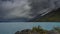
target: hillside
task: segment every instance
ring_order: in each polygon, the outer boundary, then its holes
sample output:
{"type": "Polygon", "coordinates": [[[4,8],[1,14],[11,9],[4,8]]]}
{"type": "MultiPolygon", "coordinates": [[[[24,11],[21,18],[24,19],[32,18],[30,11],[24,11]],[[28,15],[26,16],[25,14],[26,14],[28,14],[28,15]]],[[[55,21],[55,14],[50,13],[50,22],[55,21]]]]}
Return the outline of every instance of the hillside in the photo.
{"type": "Polygon", "coordinates": [[[41,18],[35,19],[34,22],[60,22],[60,8],[56,10],[54,10],[51,12],[47,14],[41,18]]]}

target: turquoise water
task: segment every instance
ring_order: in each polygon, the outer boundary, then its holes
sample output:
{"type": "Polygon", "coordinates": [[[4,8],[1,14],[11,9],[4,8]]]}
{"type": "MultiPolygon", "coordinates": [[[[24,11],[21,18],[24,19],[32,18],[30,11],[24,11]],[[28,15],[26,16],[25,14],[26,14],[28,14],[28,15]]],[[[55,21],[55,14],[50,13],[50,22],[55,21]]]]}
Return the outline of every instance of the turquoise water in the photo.
{"type": "Polygon", "coordinates": [[[38,25],[42,26],[42,28],[49,30],[53,29],[54,26],[60,26],[60,23],[58,22],[49,22],[45,23],[47,22],[34,23],[22,23],[24,22],[21,23],[17,22],[19,23],[15,22],[12,22],[14,23],[10,22],[8,23],[0,23],[0,34],[13,34],[17,31],[20,31],[24,29],[30,29],[35,26],[39,26],[38,25]]]}

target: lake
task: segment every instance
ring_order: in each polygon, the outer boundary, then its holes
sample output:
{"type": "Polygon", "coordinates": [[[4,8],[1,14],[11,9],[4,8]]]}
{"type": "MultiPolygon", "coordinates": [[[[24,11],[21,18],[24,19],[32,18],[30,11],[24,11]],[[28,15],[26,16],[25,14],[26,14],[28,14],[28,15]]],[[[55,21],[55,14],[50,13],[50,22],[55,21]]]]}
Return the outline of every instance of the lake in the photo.
{"type": "Polygon", "coordinates": [[[0,24],[0,34],[13,34],[17,31],[20,31],[24,29],[31,29],[32,27],[40,25],[41,27],[47,30],[49,30],[53,29],[54,26],[59,26],[60,28],[60,23],[58,22],[35,22],[37,23],[31,22],[27,23],[23,22],[19,23],[21,22],[9,22],[5,23],[7,22],[3,22],[1,23],[0,24]]]}

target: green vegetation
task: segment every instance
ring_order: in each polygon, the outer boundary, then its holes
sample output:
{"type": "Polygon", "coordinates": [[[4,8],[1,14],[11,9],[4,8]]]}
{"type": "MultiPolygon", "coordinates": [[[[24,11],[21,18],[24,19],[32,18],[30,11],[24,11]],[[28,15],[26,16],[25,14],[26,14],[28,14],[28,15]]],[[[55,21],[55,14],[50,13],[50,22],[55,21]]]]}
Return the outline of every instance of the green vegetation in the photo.
{"type": "Polygon", "coordinates": [[[55,27],[51,30],[46,30],[44,29],[40,26],[36,27],[31,28],[33,29],[25,29],[21,31],[18,31],[14,34],[60,34],[60,27],[55,27]]]}
{"type": "Polygon", "coordinates": [[[32,30],[34,32],[38,32],[40,34],[48,34],[46,32],[48,31],[46,30],[45,30],[40,26],[36,27],[33,27],[32,30]]]}
{"type": "Polygon", "coordinates": [[[60,34],[60,27],[54,27],[54,29],[52,30],[58,31],[60,34]]]}

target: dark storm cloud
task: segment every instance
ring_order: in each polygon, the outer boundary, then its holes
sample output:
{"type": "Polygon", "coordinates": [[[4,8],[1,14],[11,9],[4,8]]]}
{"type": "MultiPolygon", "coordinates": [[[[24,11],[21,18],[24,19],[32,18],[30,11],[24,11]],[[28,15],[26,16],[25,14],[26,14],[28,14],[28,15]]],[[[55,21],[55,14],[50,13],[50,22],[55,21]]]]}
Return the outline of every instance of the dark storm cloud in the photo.
{"type": "Polygon", "coordinates": [[[13,0],[13,4],[11,1],[5,0],[7,1],[3,0],[5,1],[0,1],[0,17],[5,18],[3,19],[8,18],[8,19],[13,18],[17,18],[24,17],[28,17],[29,19],[29,17],[28,13],[29,15],[30,6],[27,5],[29,5],[28,0],[13,0]],[[1,15],[2,15],[2,16],[1,17],[1,15]]]}
{"type": "Polygon", "coordinates": [[[0,0],[3,1],[13,1],[11,0],[0,0]]]}
{"type": "Polygon", "coordinates": [[[55,9],[60,8],[60,0],[0,0],[0,18],[6,19],[19,18],[21,17],[26,18],[34,18],[36,15],[41,14],[42,14],[42,16],[46,14],[52,10],[55,9]],[[28,3],[28,1],[29,1],[29,2],[28,3]]]}
{"type": "Polygon", "coordinates": [[[32,7],[31,12],[33,12],[33,14],[36,14],[40,11],[44,9],[49,8],[49,6],[48,2],[49,4],[48,0],[44,1],[45,0],[31,0],[31,5],[32,7]]]}
{"type": "MultiPolygon", "coordinates": [[[[45,12],[47,12],[48,13],[50,11],[54,9],[60,8],[60,0],[31,0],[31,6],[32,6],[32,9],[31,10],[34,15],[39,13],[41,14],[45,12]],[[39,11],[41,11],[39,12],[39,11]]],[[[45,14],[46,14],[46,13],[45,14]]],[[[44,14],[43,15],[44,15],[44,14]]]]}

